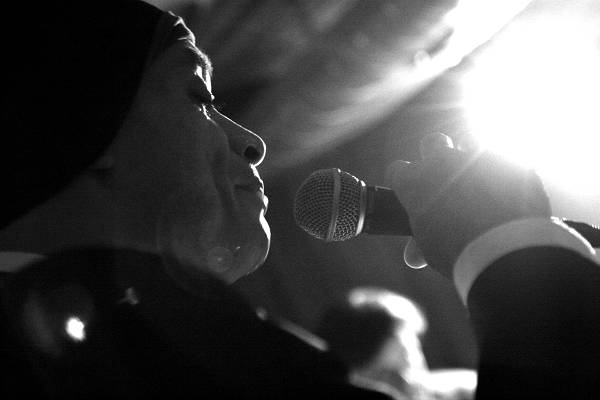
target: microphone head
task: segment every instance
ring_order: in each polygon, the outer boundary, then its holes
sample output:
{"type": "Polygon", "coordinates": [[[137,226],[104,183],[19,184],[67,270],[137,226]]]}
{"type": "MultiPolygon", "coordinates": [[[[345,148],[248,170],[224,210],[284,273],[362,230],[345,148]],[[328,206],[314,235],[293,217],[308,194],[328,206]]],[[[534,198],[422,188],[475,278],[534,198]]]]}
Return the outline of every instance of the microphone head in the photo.
{"type": "Polygon", "coordinates": [[[293,213],[297,225],[313,237],[328,241],[343,241],[356,236],[361,232],[364,218],[364,209],[366,205],[366,186],[364,182],[352,175],[337,168],[316,170],[302,182],[295,196],[293,213]]]}

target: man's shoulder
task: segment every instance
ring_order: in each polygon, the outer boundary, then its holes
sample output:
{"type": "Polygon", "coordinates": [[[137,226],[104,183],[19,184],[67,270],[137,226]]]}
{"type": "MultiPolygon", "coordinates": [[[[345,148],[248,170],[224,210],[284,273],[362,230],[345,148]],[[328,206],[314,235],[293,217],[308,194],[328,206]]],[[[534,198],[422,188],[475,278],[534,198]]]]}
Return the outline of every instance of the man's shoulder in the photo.
{"type": "Polygon", "coordinates": [[[57,393],[78,393],[116,395],[183,395],[191,390],[210,394],[217,398],[255,393],[256,397],[291,397],[301,393],[343,393],[358,395],[363,391],[344,382],[345,370],[326,352],[291,334],[274,321],[259,317],[253,308],[232,288],[217,278],[207,274],[196,282],[196,290],[191,293],[178,286],[165,269],[165,260],[160,256],[129,250],[99,249],[78,249],[63,252],[32,263],[15,274],[10,274],[2,291],[5,341],[10,341],[7,356],[24,364],[40,366],[33,369],[23,368],[25,379],[53,380],[57,393]]]}

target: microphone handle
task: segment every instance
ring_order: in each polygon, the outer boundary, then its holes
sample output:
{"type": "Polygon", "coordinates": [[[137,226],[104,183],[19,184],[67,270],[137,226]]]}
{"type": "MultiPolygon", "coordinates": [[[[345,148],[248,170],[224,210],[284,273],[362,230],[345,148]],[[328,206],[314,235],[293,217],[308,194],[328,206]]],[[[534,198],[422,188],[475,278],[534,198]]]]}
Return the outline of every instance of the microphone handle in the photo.
{"type": "Polygon", "coordinates": [[[409,216],[392,189],[386,187],[376,186],[367,186],[366,203],[364,219],[364,224],[361,233],[380,235],[389,235],[412,236],[409,220],[409,216]]]}
{"type": "MultiPolygon", "coordinates": [[[[378,186],[367,186],[366,203],[364,221],[364,225],[360,233],[364,233],[378,235],[389,235],[412,236],[408,214],[398,199],[394,191],[390,188],[378,186]]],[[[582,222],[565,219],[561,219],[561,221],[578,232],[595,248],[600,248],[600,227],[582,222]]]]}

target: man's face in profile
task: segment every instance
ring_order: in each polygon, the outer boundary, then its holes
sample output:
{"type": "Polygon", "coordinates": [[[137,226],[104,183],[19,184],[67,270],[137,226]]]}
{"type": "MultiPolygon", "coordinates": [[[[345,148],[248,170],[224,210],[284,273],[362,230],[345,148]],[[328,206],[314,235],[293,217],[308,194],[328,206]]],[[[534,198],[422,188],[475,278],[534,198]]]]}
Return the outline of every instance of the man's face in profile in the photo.
{"type": "Polygon", "coordinates": [[[142,243],[150,248],[170,252],[194,268],[213,272],[228,282],[232,282],[251,272],[265,260],[269,249],[270,231],[265,216],[267,200],[256,167],[264,158],[265,144],[260,138],[219,113],[212,104],[210,73],[206,57],[194,46],[193,37],[183,37],[172,42],[146,69],[137,96],[118,137],[113,145],[116,156],[115,175],[115,188],[122,227],[120,235],[124,241],[142,243]]]}

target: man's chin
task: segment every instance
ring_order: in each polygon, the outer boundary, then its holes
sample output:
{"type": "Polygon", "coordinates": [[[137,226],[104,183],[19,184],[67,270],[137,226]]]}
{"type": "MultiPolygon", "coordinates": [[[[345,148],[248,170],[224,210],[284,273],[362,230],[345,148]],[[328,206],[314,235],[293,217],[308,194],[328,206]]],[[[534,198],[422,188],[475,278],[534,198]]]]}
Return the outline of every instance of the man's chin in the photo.
{"type": "MultiPolygon", "coordinates": [[[[270,227],[262,214],[259,223],[251,227],[246,226],[245,234],[245,238],[240,238],[241,228],[234,236],[238,236],[238,243],[243,243],[243,245],[235,245],[229,246],[235,249],[233,253],[234,258],[233,262],[228,270],[222,268],[223,276],[227,282],[232,283],[245,276],[250,274],[259,268],[265,261],[269,253],[271,236],[270,227]]],[[[212,270],[217,270],[221,269],[217,266],[212,270]]]]}
{"type": "Polygon", "coordinates": [[[213,272],[218,273],[222,279],[229,283],[233,283],[257,270],[265,261],[267,257],[269,248],[269,240],[265,239],[263,243],[251,247],[241,248],[235,253],[233,263],[227,266],[218,264],[209,266],[213,272]]]}
{"type": "Polygon", "coordinates": [[[237,223],[221,224],[227,228],[210,230],[206,223],[201,230],[194,232],[194,228],[184,224],[170,226],[162,231],[158,239],[161,251],[172,256],[181,263],[182,274],[178,278],[194,280],[194,277],[203,272],[208,272],[228,283],[232,283],[256,270],[266,259],[270,245],[270,228],[263,216],[259,221],[237,220],[237,223]]]}

